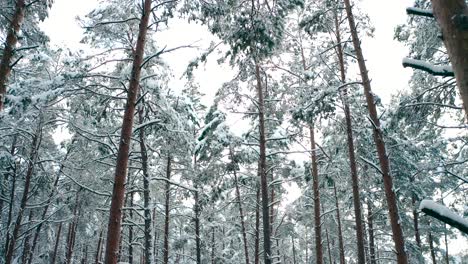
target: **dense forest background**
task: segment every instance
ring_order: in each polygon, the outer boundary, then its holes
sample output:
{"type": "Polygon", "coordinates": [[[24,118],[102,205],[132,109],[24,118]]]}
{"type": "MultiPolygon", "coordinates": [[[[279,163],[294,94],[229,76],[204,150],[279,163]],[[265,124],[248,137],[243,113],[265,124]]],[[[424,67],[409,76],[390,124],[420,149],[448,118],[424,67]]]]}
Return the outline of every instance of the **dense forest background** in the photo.
{"type": "Polygon", "coordinates": [[[0,0],[0,249],[0,263],[266,263],[370,263],[468,263],[468,122],[468,41],[466,37],[468,10],[466,0],[409,0],[396,4],[354,0],[104,0],[98,1],[0,0]],[[397,8],[403,13],[407,14],[395,18],[397,8]]]}

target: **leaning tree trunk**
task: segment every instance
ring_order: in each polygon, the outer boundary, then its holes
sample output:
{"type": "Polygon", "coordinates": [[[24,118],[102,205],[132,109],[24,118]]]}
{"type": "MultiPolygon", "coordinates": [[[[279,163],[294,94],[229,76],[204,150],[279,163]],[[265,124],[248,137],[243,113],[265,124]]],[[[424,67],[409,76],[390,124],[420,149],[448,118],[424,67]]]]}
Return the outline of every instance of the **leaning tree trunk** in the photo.
{"type": "MultiPolygon", "coordinates": [[[[356,228],[356,236],[358,263],[365,263],[364,237],[363,236],[363,225],[360,200],[359,181],[357,170],[357,164],[355,156],[355,149],[353,139],[353,135],[351,113],[348,99],[347,88],[344,87],[341,95],[344,108],[347,135],[348,151],[350,166],[352,184],[353,198],[356,228]]],[[[342,48],[338,17],[335,10],[334,19],[335,17],[335,24],[337,44],[337,55],[338,55],[342,84],[346,84],[346,72],[344,62],[343,48],[342,48]]],[[[341,258],[343,262],[345,261],[341,258]]]]}
{"type": "Polygon", "coordinates": [[[143,61],[146,37],[151,11],[151,0],[145,0],[143,6],[142,15],[140,20],[138,37],[133,59],[133,63],[130,81],[128,90],[127,101],[124,113],[116,164],[114,184],[108,224],[105,261],[106,264],[116,264],[118,259],[119,247],[121,235],[122,208],[124,203],[125,193],[125,182],[128,164],[128,158],[131,140],[137,95],[139,94],[139,86],[141,71],[141,66],[143,61]]]}
{"type": "Polygon", "coordinates": [[[3,110],[7,84],[11,69],[12,60],[17,42],[19,34],[24,18],[26,6],[25,0],[16,0],[15,11],[9,25],[8,32],[6,37],[5,46],[2,53],[2,57],[0,63],[0,112],[3,110]]]}
{"type": "Polygon", "coordinates": [[[163,258],[163,264],[168,264],[169,262],[169,236],[170,214],[170,187],[171,167],[171,158],[169,155],[167,159],[166,170],[166,178],[167,180],[165,186],[165,215],[164,236],[164,244],[163,249],[164,253],[163,258]]]}
{"type": "Polygon", "coordinates": [[[462,99],[466,117],[468,118],[468,36],[467,31],[468,7],[465,0],[431,0],[432,3],[433,13],[442,31],[443,39],[445,45],[447,49],[448,53],[455,75],[460,94],[462,99]]]}
{"type": "Polygon", "coordinates": [[[321,230],[321,224],[320,201],[319,182],[317,161],[316,152],[315,133],[313,124],[311,124],[309,128],[311,145],[311,157],[312,169],[313,189],[314,211],[314,224],[315,236],[316,258],[316,264],[323,264],[323,252],[321,230]]]}
{"type": "Polygon", "coordinates": [[[382,174],[383,178],[385,192],[389,215],[393,236],[398,264],[404,264],[408,263],[407,254],[405,250],[405,243],[403,234],[399,219],[396,194],[393,189],[393,180],[390,174],[390,163],[387,154],[382,131],[380,126],[380,122],[375,104],[367,69],[361,47],[354,18],[351,9],[350,0],[344,0],[349,24],[351,31],[352,38],[358,62],[367,103],[367,107],[369,112],[369,116],[373,126],[374,139],[376,146],[382,174]]]}
{"type": "MultiPolygon", "coordinates": [[[[151,246],[152,242],[151,220],[150,201],[150,185],[148,169],[148,158],[146,146],[145,141],[145,130],[143,126],[139,132],[140,148],[142,165],[143,179],[143,189],[144,211],[144,227],[145,231],[144,238],[144,259],[146,264],[152,263],[151,252],[152,254],[151,246]]],[[[139,111],[139,123],[143,125],[144,119],[144,107],[142,106],[139,111]]]]}
{"type": "Polygon", "coordinates": [[[27,203],[29,196],[29,192],[31,181],[34,171],[35,166],[38,156],[38,150],[40,145],[42,134],[42,117],[39,117],[39,121],[37,130],[33,136],[31,146],[31,152],[29,156],[29,160],[26,174],[25,179],[22,198],[20,204],[19,211],[16,220],[12,235],[9,240],[7,237],[8,244],[5,259],[5,264],[11,264],[13,257],[22,222],[23,215],[26,209],[27,203]]]}

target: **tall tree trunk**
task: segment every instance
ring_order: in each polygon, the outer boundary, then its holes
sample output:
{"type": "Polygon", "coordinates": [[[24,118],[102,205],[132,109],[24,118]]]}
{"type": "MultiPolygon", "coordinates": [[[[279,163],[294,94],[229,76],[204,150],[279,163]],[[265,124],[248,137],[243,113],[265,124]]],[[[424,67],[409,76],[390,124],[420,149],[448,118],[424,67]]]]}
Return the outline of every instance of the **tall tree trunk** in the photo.
{"type": "Polygon", "coordinates": [[[468,7],[465,0],[431,0],[432,3],[433,13],[442,31],[444,43],[447,49],[452,66],[454,71],[465,112],[465,115],[468,119],[468,38],[467,29],[468,7]]]}
{"type": "MultiPolygon", "coordinates": [[[[233,170],[234,179],[236,195],[236,199],[239,206],[239,212],[241,225],[241,229],[244,246],[245,262],[247,264],[249,264],[248,248],[248,244],[246,231],[245,224],[244,213],[241,200],[237,174],[236,167],[234,167],[233,170]]],[[[230,156],[232,164],[234,165],[236,164],[233,157],[232,149],[230,149],[230,156]]]]}
{"type": "Polygon", "coordinates": [[[312,171],[313,187],[314,212],[314,224],[315,236],[316,258],[316,264],[323,264],[323,252],[321,230],[321,224],[320,201],[319,182],[317,161],[316,152],[315,133],[313,124],[310,124],[309,129],[310,134],[311,154],[312,171]]]}
{"type": "Polygon", "coordinates": [[[370,260],[370,264],[376,264],[375,245],[374,237],[373,218],[373,212],[372,202],[371,202],[368,197],[367,202],[368,214],[367,218],[369,234],[369,248],[370,260]]]}
{"type": "Polygon", "coordinates": [[[272,264],[271,245],[271,238],[270,221],[268,191],[267,173],[266,156],[266,146],[265,123],[265,107],[264,100],[262,83],[260,73],[260,67],[256,61],[255,68],[255,72],[257,84],[256,86],[258,99],[259,127],[259,139],[260,151],[259,164],[261,185],[262,207],[262,213],[264,248],[264,264],[272,264]]]}
{"type": "Polygon", "coordinates": [[[200,219],[199,217],[200,213],[199,200],[199,196],[198,185],[195,185],[195,189],[198,189],[195,191],[194,198],[194,204],[195,224],[195,230],[196,250],[196,262],[197,264],[201,264],[201,244],[200,219]]]}
{"type": "Polygon", "coordinates": [[[73,211],[73,219],[69,226],[69,229],[67,237],[67,246],[66,259],[66,263],[68,264],[72,263],[73,253],[75,243],[77,224],[78,224],[79,212],[79,191],[80,193],[79,189],[76,194],[74,210],[73,211]]]}
{"type": "Polygon", "coordinates": [[[129,264],[133,264],[133,242],[134,238],[133,231],[133,226],[132,222],[133,218],[133,208],[134,192],[132,191],[129,195],[128,199],[129,199],[128,205],[129,207],[129,212],[128,219],[129,217],[128,223],[129,221],[128,232],[128,238],[129,242],[128,247],[128,260],[129,264]]]}
{"type": "MultiPolygon", "coordinates": [[[[28,232],[24,238],[24,242],[22,259],[22,263],[25,264],[28,262],[28,258],[30,254],[31,247],[30,240],[30,232],[28,232]]],[[[33,218],[34,212],[34,210],[30,209],[29,211],[28,222],[28,226],[30,226],[33,218]]],[[[28,228],[29,230],[29,227],[28,228]]]]}
{"type": "Polygon", "coordinates": [[[169,260],[169,236],[170,214],[170,182],[169,182],[171,175],[171,157],[169,156],[167,157],[166,172],[166,176],[167,180],[165,186],[165,215],[164,236],[164,244],[163,249],[164,253],[163,260],[163,264],[167,264],[169,263],[168,258],[169,260]]]}
{"type": "Polygon", "coordinates": [[[449,257],[449,253],[448,249],[449,249],[448,245],[447,230],[447,226],[448,225],[444,224],[444,236],[445,252],[444,256],[445,258],[446,264],[450,264],[449,257]]]}
{"type": "MultiPolygon", "coordinates": [[[[139,131],[140,148],[142,165],[143,179],[143,189],[144,211],[144,223],[145,227],[144,242],[144,255],[145,263],[148,264],[152,263],[152,259],[151,254],[152,253],[151,246],[152,235],[151,226],[151,212],[149,207],[150,205],[150,184],[148,170],[148,159],[146,146],[145,141],[145,129],[141,128],[139,131]]],[[[142,106],[139,111],[139,123],[142,124],[144,123],[144,107],[142,106]]],[[[142,100],[142,105],[144,102],[142,100]]]]}
{"type": "Polygon", "coordinates": [[[25,0],[16,0],[15,7],[15,11],[12,18],[11,18],[5,43],[5,46],[2,53],[2,57],[0,63],[0,113],[4,107],[4,101],[6,93],[6,89],[8,80],[11,70],[12,59],[15,51],[15,47],[17,43],[20,30],[24,19],[25,11],[26,7],[25,0]]]}
{"type": "Polygon", "coordinates": [[[333,183],[334,192],[335,200],[336,212],[337,216],[338,234],[339,247],[340,255],[340,264],[345,264],[345,254],[343,237],[341,220],[339,203],[337,194],[336,187],[335,183],[333,183]]]}
{"type": "MultiPolygon", "coordinates": [[[[254,262],[255,264],[259,264],[260,262],[259,255],[260,257],[260,198],[261,200],[260,191],[260,187],[257,181],[256,187],[257,191],[256,192],[256,202],[255,221],[255,231],[254,258],[254,262]]],[[[260,169],[258,169],[258,174],[260,174],[260,169]]],[[[260,161],[257,166],[260,167],[260,161]]]]}
{"type": "Polygon", "coordinates": [[[414,194],[412,194],[413,216],[413,224],[415,235],[415,237],[416,243],[419,249],[421,254],[422,254],[422,247],[419,228],[419,214],[416,206],[416,195],[414,194]]]}
{"type": "MultiPolygon", "coordinates": [[[[3,184],[5,181],[5,184],[9,182],[9,175],[7,172],[1,180],[0,178],[0,193],[1,191],[0,198],[0,224],[1,222],[4,203],[4,199],[6,202],[7,197],[3,195],[6,195],[7,191],[3,189],[4,184],[3,184]]],[[[10,156],[11,154],[13,164],[11,165],[12,175],[13,180],[16,176],[16,162],[14,158],[15,153],[16,149],[16,145],[18,134],[14,134],[12,144],[10,150],[10,156]]],[[[9,224],[9,222],[7,226],[8,228],[9,224]]],[[[11,203],[11,198],[10,201],[11,203]]]]}
{"type": "Polygon", "coordinates": [[[382,172],[385,192],[393,236],[398,264],[404,264],[408,263],[407,254],[405,250],[405,244],[402,230],[399,219],[399,214],[397,204],[397,199],[393,189],[393,180],[390,174],[390,163],[387,154],[383,134],[381,129],[373,94],[371,90],[371,86],[366,65],[360,44],[360,42],[350,4],[350,0],[344,0],[349,24],[351,31],[352,38],[358,62],[368,109],[370,118],[373,126],[374,140],[376,145],[380,166],[382,172]]]}
{"type": "MultiPolygon", "coordinates": [[[[362,213],[360,200],[359,181],[357,170],[357,165],[355,156],[354,139],[353,135],[351,113],[349,105],[347,89],[343,88],[341,96],[344,108],[346,127],[349,159],[352,183],[353,199],[356,228],[356,238],[358,253],[358,263],[365,263],[364,241],[363,232],[363,222],[361,217],[362,213]]],[[[337,44],[337,53],[340,67],[341,79],[343,86],[346,82],[346,73],[344,61],[343,49],[341,43],[341,37],[338,18],[336,10],[334,15],[336,34],[337,44]]]]}
{"type": "Polygon", "coordinates": [[[136,47],[133,56],[133,65],[128,90],[127,101],[124,113],[118,152],[117,157],[113,190],[108,226],[105,260],[106,264],[116,264],[118,259],[119,247],[121,235],[122,208],[124,203],[125,193],[125,180],[127,172],[129,151],[131,142],[131,138],[133,130],[133,120],[135,112],[136,100],[139,93],[139,86],[141,71],[141,66],[143,61],[144,55],[145,44],[148,26],[151,13],[151,0],[144,0],[142,15],[140,20],[138,37],[136,47]]]}
{"type": "Polygon", "coordinates": [[[95,264],[99,264],[100,263],[100,259],[102,250],[103,231],[104,230],[101,230],[99,236],[98,243],[96,248],[95,263],[95,264]]]}
{"type": "Polygon", "coordinates": [[[11,264],[13,257],[16,244],[16,241],[18,237],[22,222],[23,215],[26,208],[29,192],[31,181],[34,171],[35,166],[38,156],[38,149],[39,149],[42,136],[42,118],[40,115],[38,123],[38,126],[33,136],[31,146],[31,152],[29,156],[29,160],[26,174],[22,197],[18,214],[16,220],[12,235],[9,240],[7,237],[7,250],[5,258],[5,264],[11,264]]]}
{"type": "Polygon", "coordinates": [[[55,264],[56,263],[56,259],[58,251],[58,247],[60,243],[61,232],[62,228],[62,222],[60,222],[58,228],[56,236],[56,240],[55,243],[54,248],[51,259],[51,264],[55,264]]]}

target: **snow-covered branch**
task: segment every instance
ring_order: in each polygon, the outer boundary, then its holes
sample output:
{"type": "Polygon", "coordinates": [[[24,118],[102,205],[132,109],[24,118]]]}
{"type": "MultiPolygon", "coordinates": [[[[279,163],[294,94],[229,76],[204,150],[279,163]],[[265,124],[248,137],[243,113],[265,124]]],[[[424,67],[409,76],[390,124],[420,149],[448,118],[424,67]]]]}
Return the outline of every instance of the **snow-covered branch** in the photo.
{"type": "Polygon", "coordinates": [[[428,17],[434,18],[432,10],[423,9],[415,7],[409,7],[405,9],[408,15],[414,15],[428,17]]]}
{"type": "Polygon", "coordinates": [[[422,200],[419,209],[426,214],[435,218],[449,225],[458,229],[463,233],[468,234],[468,220],[458,215],[448,208],[435,202],[431,200],[422,200]]]}
{"type": "Polygon", "coordinates": [[[413,59],[408,58],[404,58],[402,62],[403,67],[409,67],[425,71],[435,76],[452,77],[454,77],[454,72],[451,65],[440,66],[434,65],[424,61],[413,59]]]}

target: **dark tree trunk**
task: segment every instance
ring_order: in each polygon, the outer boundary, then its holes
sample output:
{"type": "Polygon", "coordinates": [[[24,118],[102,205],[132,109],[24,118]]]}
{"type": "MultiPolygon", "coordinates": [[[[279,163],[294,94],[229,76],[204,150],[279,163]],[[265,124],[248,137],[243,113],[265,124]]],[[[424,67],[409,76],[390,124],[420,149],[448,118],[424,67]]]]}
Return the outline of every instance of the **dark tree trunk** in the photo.
{"type": "MultiPolygon", "coordinates": [[[[25,237],[24,239],[24,243],[22,259],[22,263],[25,264],[28,262],[28,258],[30,254],[31,247],[30,240],[30,232],[28,232],[25,237]]],[[[32,219],[33,221],[34,210],[30,210],[28,218],[28,226],[32,225],[31,224],[32,219]]]]}
{"type": "MultiPolygon", "coordinates": [[[[352,181],[353,199],[356,228],[356,238],[358,253],[357,251],[358,259],[358,263],[365,263],[363,228],[363,222],[361,217],[362,213],[360,200],[359,181],[357,170],[357,165],[355,156],[355,152],[352,125],[351,113],[348,100],[347,88],[343,88],[341,96],[344,108],[346,127],[348,148],[351,176],[352,181]]],[[[335,21],[336,34],[337,42],[337,53],[340,67],[341,79],[343,86],[346,82],[346,73],[344,61],[343,49],[341,43],[341,37],[338,18],[336,10],[334,15],[335,21]]],[[[341,258],[342,264],[345,259],[341,258]]]]}
{"type": "Polygon", "coordinates": [[[358,62],[368,109],[370,118],[373,126],[374,139],[376,146],[381,169],[383,176],[384,187],[391,225],[397,258],[399,264],[408,264],[407,254],[405,250],[405,243],[403,234],[399,219],[399,215],[396,195],[393,189],[393,180],[390,174],[390,163],[387,154],[382,131],[380,127],[380,121],[378,117],[376,106],[374,100],[374,96],[371,90],[371,86],[366,65],[360,44],[360,42],[350,4],[350,0],[344,0],[349,24],[351,31],[352,38],[358,62]]]}
{"type": "Polygon", "coordinates": [[[264,243],[263,242],[264,250],[264,264],[272,264],[271,245],[271,234],[269,206],[267,173],[266,160],[266,145],[265,122],[265,106],[264,101],[263,90],[260,73],[260,67],[256,61],[255,72],[257,84],[256,87],[257,91],[259,122],[259,140],[260,150],[259,165],[261,186],[262,208],[263,235],[264,243]]]}
{"type": "Polygon", "coordinates": [[[29,156],[29,160],[26,174],[25,181],[22,198],[20,204],[19,211],[16,220],[12,235],[9,240],[7,237],[7,250],[5,258],[5,264],[11,264],[13,257],[16,244],[22,222],[22,218],[26,208],[32,176],[33,176],[35,166],[38,155],[38,151],[42,135],[42,122],[43,121],[39,120],[38,128],[33,136],[31,146],[31,152],[29,156]]]}
{"type": "Polygon", "coordinates": [[[168,264],[169,262],[169,237],[170,215],[170,187],[171,167],[171,159],[170,155],[167,159],[166,170],[166,176],[167,180],[165,186],[165,215],[164,236],[164,241],[163,252],[164,250],[163,262],[164,264],[168,264]]]}
{"type": "Polygon", "coordinates": [[[293,260],[293,264],[294,264],[298,263],[296,261],[296,250],[294,241],[294,237],[291,237],[292,245],[293,260]]]}
{"type": "Polygon", "coordinates": [[[58,247],[60,243],[61,232],[62,228],[62,222],[60,222],[58,228],[56,236],[56,240],[55,243],[54,248],[51,259],[51,264],[55,264],[56,263],[56,259],[58,251],[58,247]]]}
{"type": "Polygon", "coordinates": [[[6,89],[8,80],[11,70],[12,59],[15,51],[15,47],[17,43],[20,30],[24,19],[25,11],[26,7],[25,0],[16,0],[15,8],[15,12],[12,17],[9,25],[5,43],[5,48],[3,49],[2,56],[0,63],[0,113],[4,107],[4,101],[6,93],[6,89]]]}
{"type": "Polygon", "coordinates": [[[371,201],[368,198],[367,200],[368,214],[367,218],[369,234],[369,248],[370,260],[370,264],[376,264],[375,244],[374,237],[373,218],[373,209],[371,201]]]}
{"type": "Polygon", "coordinates": [[[197,264],[201,264],[201,248],[200,225],[200,221],[199,214],[200,216],[199,198],[198,185],[195,186],[197,190],[194,195],[194,200],[195,206],[194,204],[195,222],[195,227],[196,253],[196,258],[197,264]]]}
{"type": "Polygon", "coordinates": [[[323,264],[323,252],[321,230],[321,223],[320,202],[319,181],[318,172],[316,152],[315,133],[313,124],[310,124],[309,130],[310,134],[311,152],[312,173],[313,185],[314,214],[314,224],[315,236],[316,258],[316,264],[323,264]]]}
{"type": "Polygon", "coordinates": [[[139,93],[139,86],[141,71],[141,66],[143,61],[144,55],[145,44],[148,26],[151,13],[151,0],[144,0],[142,15],[140,20],[138,37],[136,47],[133,56],[133,65],[128,90],[127,101],[124,113],[116,164],[114,184],[111,204],[109,218],[106,247],[106,251],[105,260],[106,264],[116,264],[118,259],[119,248],[121,233],[122,211],[125,195],[125,180],[127,172],[129,151],[131,142],[131,138],[133,130],[133,121],[135,112],[136,100],[139,93]]]}
{"type": "Polygon", "coordinates": [[[341,218],[340,213],[340,209],[337,195],[336,186],[334,182],[333,184],[335,200],[336,211],[337,216],[338,234],[339,247],[340,255],[340,264],[345,264],[345,254],[343,237],[342,230],[341,218]]]}
{"type": "MultiPolygon", "coordinates": [[[[152,233],[151,228],[151,212],[149,207],[150,205],[150,184],[148,170],[148,159],[146,146],[145,141],[145,129],[141,128],[139,131],[140,147],[142,165],[143,179],[143,188],[144,210],[144,218],[145,231],[144,238],[144,255],[145,263],[148,264],[152,263],[151,252],[152,252],[151,247],[152,233]]],[[[142,124],[144,123],[144,107],[142,106],[139,111],[139,123],[142,124]]]]}
{"type": "Polygon", "coordinates": [[[428,235],[428,239],[430,250],[431,257],[432,261],[433,264],[437,264],[435,251],[434,246],[434,242],[431,231],[429,229],[428,235]]]}
{"type": "Polygon", "coordinates": [[[465,115],[468,119],[468,36],[467,31],[468,7],[465,0],[431,0],[433,9],[433,13],[442,31],[444,43],[447,49],[452,66],[454,71],[465,112],[465,115]]]}
{"type": "MultiPolygon", "coordinates": [[[[0,179],[0,192],[1,190],[0,199],[0,224],[1,222],[4,203],[4,198],[5,200],[7,199],[6,195],[7,191],[3,189],[4,185],[2,181],[4,181],[6,185],[9,181],[9,175],[8,173],[4,175],[3,179],[0,179]]],[[[16,176],[16,162],[14,158],[16,149],[16,144],[18,135],[16,133],[13,138],[13,141],[11,146],[10,153],[11,157],[13,157],[11,167],[12,173],[11,177],[13,181],[16,176]]],[[[12,201],[12,199],[11,198],[10,201],[10,206],[12,201]]],[[[10,226],[8,222],[7,227],[10,226]]]]}
{"type": "Polygon", "coordinates": [[[73,212],[73,219],[71,223],[69,224],[69,228],[67,238],[67,242],[66,263],[68,264],[72,263],[73,253],[75,243],[76,233],[77,226],[79,218],[79,191],[77,191],[75,200],[75,204],[73,212]]]}
{"type": "Polygon", "coordinates": [[[212,231],[211,248],[211,263],[214,264],[215,264],[215,250],[216,246],[215,241],[215,231],[214,227],[212,227],[212,231]]]}
{"type": "Polygon", "coordinates": [[[413,214],[413,224],[415,235],[415,237],[416,243],[419,249],[421,254],[422,254],[422,247],[419,228],[419,213],[417,208],[416,207],[416,196],[414,193],[412,196],[413,214]]]}
{"type": "Polygon", "coordinates": [[[133,223],[132,225],[133,219],[133,208],[134,192],[132,191],[129,195],[128,199],[129,199],[128,205],[129,209],[129,213],[128,215],[129,221],[128,219],[129,224],[128,229],[128,238],[129,242],[128,249],[128,260],[129,264],[133,264],[133,242],[134,238],[133,231],[133,223]]]}
{"type": "MultiPolygon", "coordinates": [[[[234,179],[236,195],[236,199],[239,206],[239,212],[241,225],[241,229],[244,246],[245,262],[247,264],[249,264],[248,248],[248,244],[246,231],[245,224],[244,213],[241,200],[237,174],[236,169],[234,166],[233,171],[234,179]]],[[[230,156],[232,164],[235,165],[235,160],[234,162],[233,156],[232,149],[230,149],[230,156]]]]}

